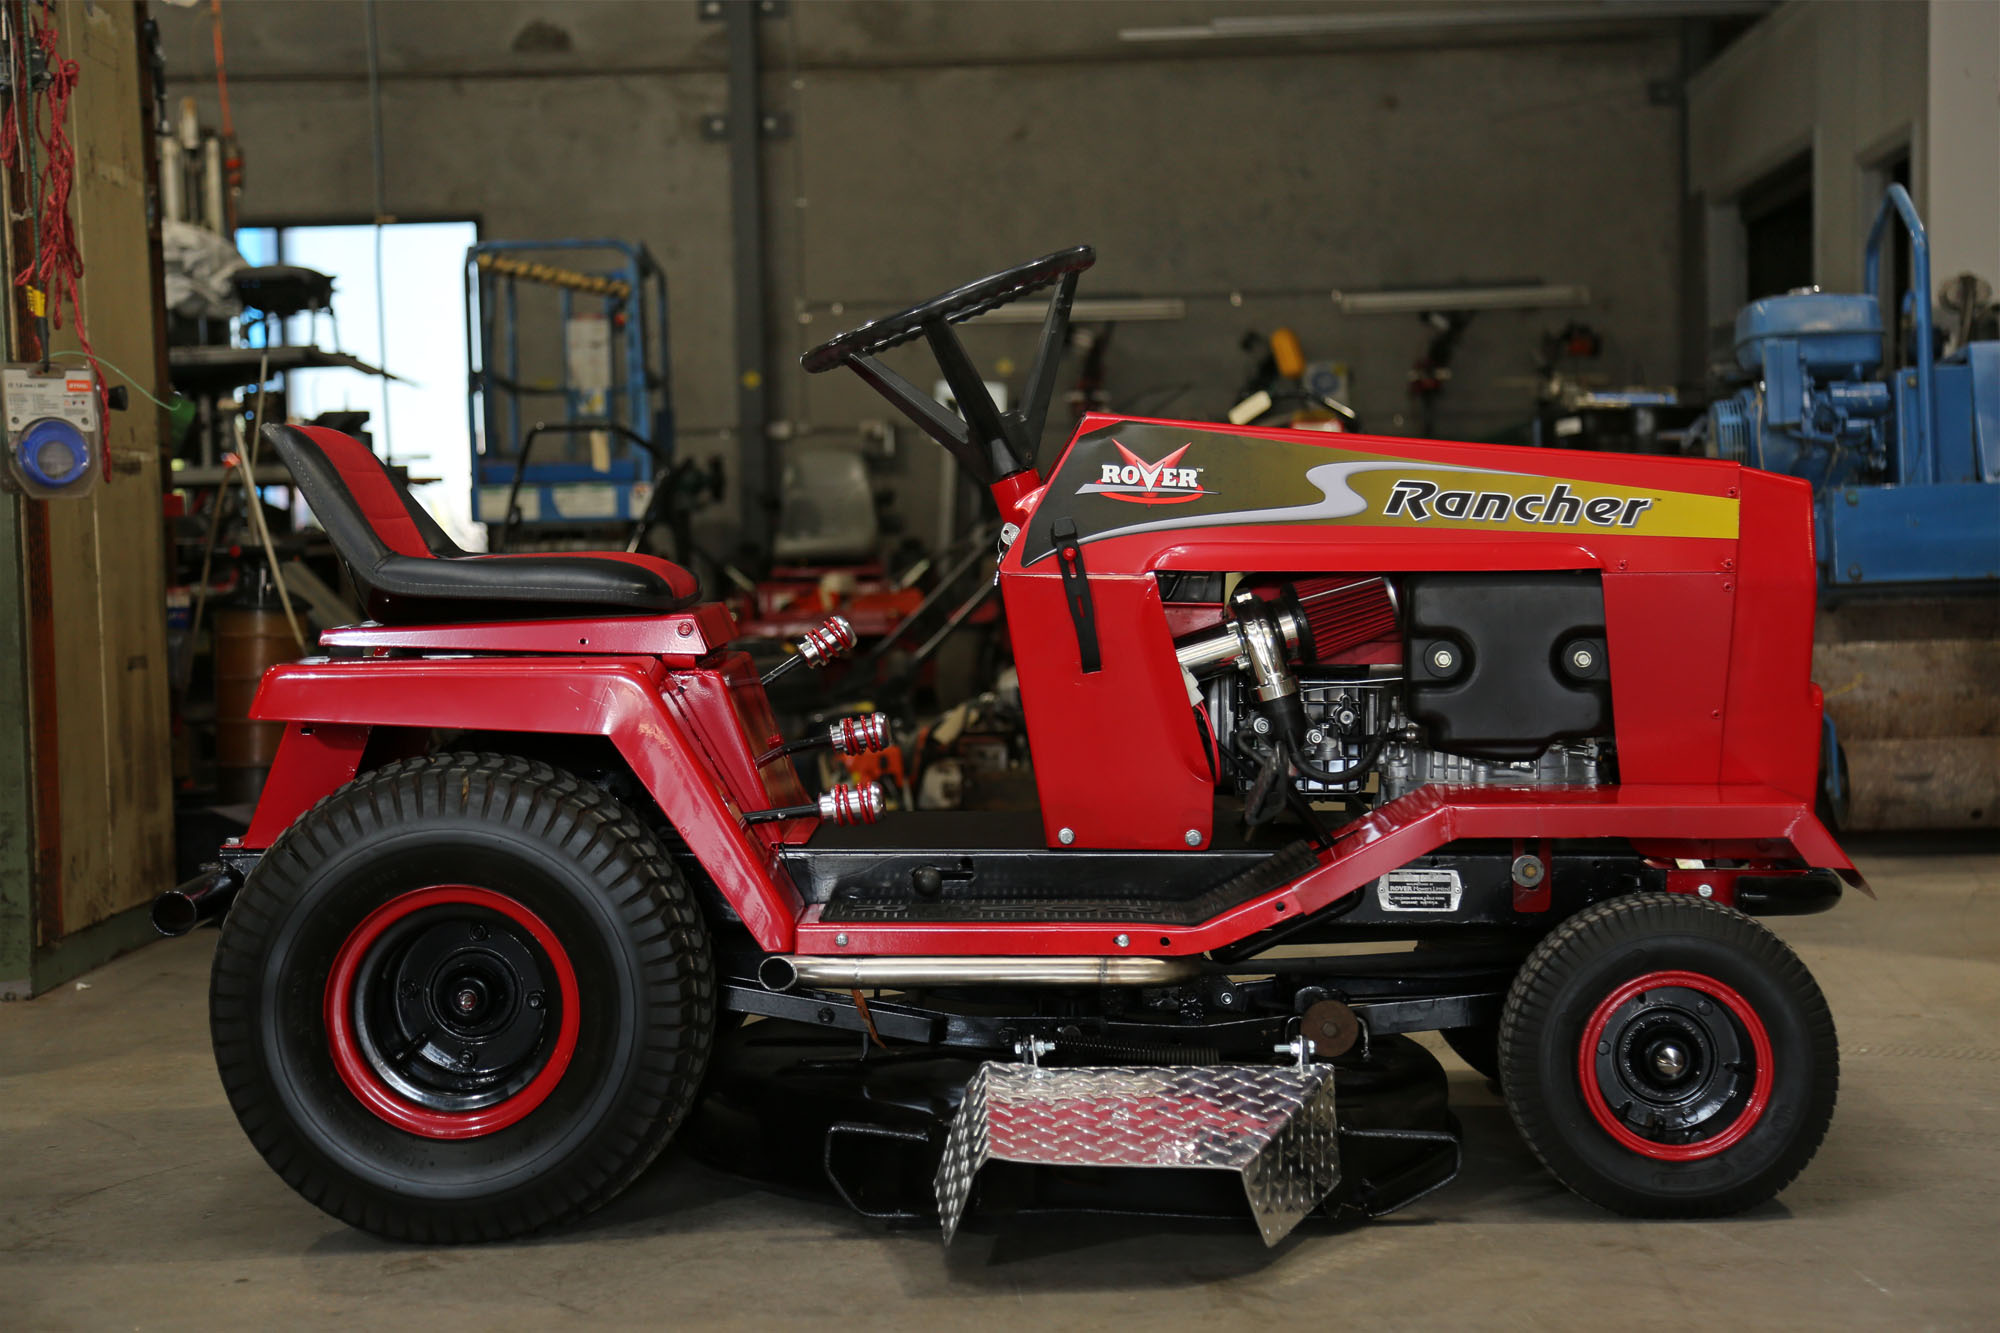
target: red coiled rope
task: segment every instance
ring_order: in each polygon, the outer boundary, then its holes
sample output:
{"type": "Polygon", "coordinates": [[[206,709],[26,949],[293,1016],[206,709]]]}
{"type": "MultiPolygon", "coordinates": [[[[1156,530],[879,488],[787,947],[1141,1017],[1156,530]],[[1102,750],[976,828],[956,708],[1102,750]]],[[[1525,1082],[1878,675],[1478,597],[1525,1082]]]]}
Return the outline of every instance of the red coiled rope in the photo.
{"type": "MultiPolygon", "coordinates": [[[[77,285],[85,267],[69,209],[77,162],[67,129],[69,104],[79,78],[79,63],[61,56],[51,4],[42,0],[40,20],[31,38],[41,52],[49,78],[43,89],[28,93],[27,105],[40,104],[40,114],[31,114],[26,132],[34,135],[42,152],[36,179],[27,182],[39,240],[39,251],[13,275],[13,282],[44,302],[50,327],[61,329],[65,303],[72,311],[76,339],[93,372],[100,410],[100,428],[108,432],[108,399],[106,381],[87,334],[77,285]]],[[[0,160],[10,171],[17,166],[24,138],[21,91],[31,89],[31,61],[26,45],[17,40],[21,64],[0,125],[0,160]]],[[[105,480],[111,476],[109,448],[102,453],[105,480]]],[[[46,363],[50,351],[44,343],[37,348],[46,363]]]]}

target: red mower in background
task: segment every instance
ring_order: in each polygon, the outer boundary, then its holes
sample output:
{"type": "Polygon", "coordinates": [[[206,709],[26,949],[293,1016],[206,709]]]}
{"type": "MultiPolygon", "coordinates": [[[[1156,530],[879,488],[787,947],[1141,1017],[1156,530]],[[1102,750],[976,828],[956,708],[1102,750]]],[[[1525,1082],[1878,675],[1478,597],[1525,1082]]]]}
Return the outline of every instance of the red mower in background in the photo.
{"type": "MultiPolygon", "coordinates": [[[[369,622],[324,634],[325,656],[271,670],[253,712],[287,727],[252,827],[205,876],[160,901],[163,929],[227,906],[210,991],[215,1057],[232,1106],[257,1149],[307,1199],[358,1228],[425,1242],[503,1238],[574,1220],[616,1196],[678,1132],[728,1166],[820,1182],[866,1215],[956,1227],[968,1210],[1077,1206],[1249,1214],[1273,1243],[1307,1215],[1376,1216],[1450,1179],[1458,1150],[1440,1065],[1406,1034],[1434,1030],[1501,1087],[1519,1132],[1564,1185],[1607,1208],[1648,1217],[1721,1215],[1768,1200],[1806,1165],[1833,1115],[1838,1057],[1828,1006],[1800,961],[1756,916],[1824,910],[1861,879],[1816,815],[1821,696],[1808,677],[1815,584],[1808,486],[1730,464],[1089,416],[1046,476],[1032,464],[1086,246],[1011,269],[840,336],[804,357],[806,370],[853,369],[989,486],[1004,523],[999,573],[1040,806],[1021,815],[882,810],[870,785],[808,793],[781,757],[815,745],[863,754],[885,739],[869,717],[783,738],[729,616],[673,564],[635,554],[476,556],[459,552],[360,444],[322,428],[268,432],[368,599],[369,622]],[[1038,355],[1017,411],[995,410],[951,325],[1053,286],[1038,355]],[[952,415],[879,357],[914,339],[928,344],[965,415],[952,415]]],[[[785,671],[820,665],[854,644],[839,619],[809,633],[785,671]]]]}

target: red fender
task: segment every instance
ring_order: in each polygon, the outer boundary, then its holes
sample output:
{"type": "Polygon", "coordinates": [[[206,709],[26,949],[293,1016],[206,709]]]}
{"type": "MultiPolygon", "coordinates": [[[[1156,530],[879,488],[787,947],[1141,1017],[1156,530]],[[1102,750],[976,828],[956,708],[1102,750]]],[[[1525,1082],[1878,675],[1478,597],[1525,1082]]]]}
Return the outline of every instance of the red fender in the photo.
{"type": "MultiPolygon", "coordinates": [[[[523,731],[567,735],[600,735],[609,738],[736,911],[761,949],[789,952],[802,900],[775,860],[777,832],[752,831],[741,819],[739,800],[711,763],[707,752],[692,739],[664,697],[682,680],[705,692],[730,684],[727,668],[674,674],[647,657],[320,661],[277,666],[266,674],[250,716],[289,724],[243,848],[260,851],[317,801],[354,776],[371,727],[523,731]]],[[[781,803],[797,797],[775,792],[781,803]]]]}

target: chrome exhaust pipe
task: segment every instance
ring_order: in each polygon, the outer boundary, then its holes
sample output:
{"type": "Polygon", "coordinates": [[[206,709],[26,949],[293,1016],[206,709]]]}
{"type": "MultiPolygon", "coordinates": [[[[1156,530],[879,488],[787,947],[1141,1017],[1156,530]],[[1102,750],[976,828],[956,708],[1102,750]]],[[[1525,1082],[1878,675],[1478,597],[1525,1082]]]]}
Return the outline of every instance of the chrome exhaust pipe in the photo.
{"type": "Polygon", "coordinates": [[[221,863],[207,863],[197,876],[161,894],[153,901],[150,918],[156,930],[163,936],[176,937],[190,933],[200,922],[225,912],[241,884],[241,877],[235,869],[221,863]]]}
{"type": "Polygon", "coordinates": [[[925,986],[989,985],[1054,986],[1157,986],[1193,981],[1203,973],[1193,959],[1142,957],[843,957],[770,955],[759,965],[758,978],[768,991],[783,992],[797,987],[837,989],[898,989],[925,986]]]}

